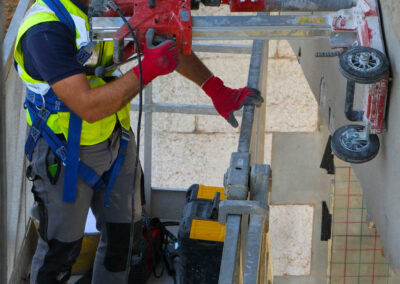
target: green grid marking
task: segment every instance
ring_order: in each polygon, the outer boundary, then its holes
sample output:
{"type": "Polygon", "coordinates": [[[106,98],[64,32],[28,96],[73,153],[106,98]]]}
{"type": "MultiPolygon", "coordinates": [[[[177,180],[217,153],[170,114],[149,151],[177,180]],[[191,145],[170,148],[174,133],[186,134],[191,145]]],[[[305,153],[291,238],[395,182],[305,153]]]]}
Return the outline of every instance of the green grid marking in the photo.
{"type": "MultiPolygon", "coordinates": [[[[357,262],[346,262],[346,263],[346,264],[354,265],[358,264],[363,265],[369,265],[374,264],[373,262],[361,262],[363,263],[357,262]]],[[[380,265],[386,265],[389,263],[385,262],[374,262],[376,263],[375,264],[380,265]]],[[[332,262],[330,263],[333,264],[340,265],[345,264],[345,263],[345,262],[332,262]]]]}
{"type": "MultiPolygon", "coordinates": [[[[363,222],[362,224],[363,218],[364,210],[361,211],[360,229],[360,241],[359,248],[360,250],[359,254],[359,258],[358,275],[358,284],[360,284],[360,277],[361,265],[362,243],[362,237],[363,222]]],[[[362,198],[362,208],[364,208],[364,203],[362,198]]]]}
{"type": "MultiPolygon", "coordinates": [[[[390,277],[390,266],[388,262],[377,262],[366,259],[365,258],[366,262],[362,262],[362,258],[363,240],[374,237],[373,235],[363,234],[363,230],[365,227],[363,220],[365,216],[364,210],[366,210],[363,198],[362,197],[362,201],[361,208],[357,207],[353,208],[352,209],[350,205],[349,208],[336,208],[335,205],[333,206],[332,221],[333,224],[332,229],[332,242],[331,251],[332,249],[331,257],[330,278],[338,278],[332,275],[333,269],[332,265],[358,265],[358,274],[359,275],[355,276],[359,284],[365,283],[365,276],[361,275],[361,265],[387,265],[387,275],[383,277],[387,278],[386,283],[389,283],[390,277]],[[360,234],[347,235],[347,237],[359,237],[359,249],[358,262],[339,262],[333,262],[332,259],[335,253],[334,252],[336,244],[333,237],[346,237],[346,235],[336,235],[334,234],[336,227],[334,224],[335,214],[334,215],[335,210],[361,210],[360,230],[360,234]]],[[[343,183],[359,183],[359,181],[351,176],[349,180],[338,179],[340,180],[335,179],[334,186],[343,183]]],[[[349,169],[349,167],[336,167],[336,169],[349,169]]],[[[337,196],[335,190],[334,200],[343,196],[337,196]]],[[[357,256],[356,252],[351,252],[353,256],[357,256]]],[[[362,196],[362,190],[361,192],[361,198],[362,196]]],[[[350,168],[351,172],[353,170],[350,168]]],[[[339,276],[342,278],[344,276],[339,276]]]]}
{"type": "Polygon", "coordinates": [[[353,210],[366,210],[366,208],[353,208],[349,207],[351,208],[334,208],[334,210],[348,210],[346,209],[353,210]]]}

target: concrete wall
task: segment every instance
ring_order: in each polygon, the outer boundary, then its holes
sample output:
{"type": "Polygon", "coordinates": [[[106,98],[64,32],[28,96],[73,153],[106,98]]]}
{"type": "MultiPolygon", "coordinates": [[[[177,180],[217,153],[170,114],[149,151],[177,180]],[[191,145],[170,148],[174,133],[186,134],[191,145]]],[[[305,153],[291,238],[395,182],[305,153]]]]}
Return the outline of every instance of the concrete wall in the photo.
{"type": "MultiPolygon", "coordinates": [[[[392,267],[397,270],[400,268],[400,243],[398,239],[400,232],[400,206],[400,187],[399,183],[400,153],[397,146],[400,139],[400,128],[398,124],[400,117],[399,111],[400,105],[399,65],[400,59],[400,35],[399,28],[400,20],[399,16],[400,4],[398,0],[381,0],[382,12],[386,43],[391,64],[393,80],[387,110],[387,131],[380,136],[381,147],[378,156],[370,162],[359,165],[352,165],[362,185],[367,209],[375,223],[381,236],[386,255],[392,267]]],[[[337,58],[316,59],[313,54],[317,51],[330,50],[329,41],[306,41],[290,42],[296,53],[302,54],[299,58],[308,81],[319,104],[320,110],[331,132],[345,124],[349,124],[343,113],[346,82],[339,72],[337,58]]],[[[360,102],[361,98],[356,95],[356,102],[360,102]]]]}
{"type": "Polygon", "coordinates": [[[400,33],[399,28],[400,20],[399,16],[400,12],[400,3],[396,0],[382,0],[382,13],[388,52],[391,63],[393,82],[388,105],[387,128],[387,132],[380,136],[381,148],[378,157],[371,162],[366,164],[354,167],[355,171],[361,182],[363,188],[368,211],[380,232],[386,255],[393,268],[399,271],[400,267],[400,243],[398,239],[400,232],[400,209],[399,205],[400,201],[400,186],[398,177],[400,166],[400,153],[398,145],[400,138],[400,129],[399,125],[400,117],[400,75],[399,71],[400,53],[400,33]]]}

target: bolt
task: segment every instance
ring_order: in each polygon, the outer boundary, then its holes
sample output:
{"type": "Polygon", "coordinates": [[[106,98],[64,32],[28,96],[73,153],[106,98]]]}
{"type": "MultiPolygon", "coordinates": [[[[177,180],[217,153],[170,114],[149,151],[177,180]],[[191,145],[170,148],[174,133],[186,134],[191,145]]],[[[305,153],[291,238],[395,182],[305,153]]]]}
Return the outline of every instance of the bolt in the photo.
{"type": "Polygon", "coordinates": [[[360,60],[362,64],[366,64],[368,63],[370,58],[370,54],[366,52],[364,52],[360,54],[360,60]]]}

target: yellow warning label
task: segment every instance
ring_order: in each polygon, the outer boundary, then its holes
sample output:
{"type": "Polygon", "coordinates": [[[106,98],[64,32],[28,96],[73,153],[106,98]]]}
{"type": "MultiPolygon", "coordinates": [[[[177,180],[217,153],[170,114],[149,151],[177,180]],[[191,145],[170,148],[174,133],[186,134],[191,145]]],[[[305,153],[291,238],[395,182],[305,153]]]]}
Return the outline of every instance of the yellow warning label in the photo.
{"type": "Polygon", "coordinates": [[[212,241],[224,242],[225,237],[226,227],[222,225],[217,221],[202,220],[194,219],[192,221],[190,233],[190,238],[193,239],[212,241]]]}
{"type": "Polygon", "coordinates": [[[298,23],[301,24],[323,24],[324,22],[324,18],[322,17],[311,17],[307,16],[309,17],[299,17],[298,19],[298,23]]]}
{"type": "Polygon", "coordinates": [[[226,198],[225,194],[224,193],[224,188],[222,187],[214,187],[202,185],[199,185],[199,189],[198,191],[197,198],[202,199],[214,199],[216,192],[220,192],[220,200],[225,200],[226,198]]]}

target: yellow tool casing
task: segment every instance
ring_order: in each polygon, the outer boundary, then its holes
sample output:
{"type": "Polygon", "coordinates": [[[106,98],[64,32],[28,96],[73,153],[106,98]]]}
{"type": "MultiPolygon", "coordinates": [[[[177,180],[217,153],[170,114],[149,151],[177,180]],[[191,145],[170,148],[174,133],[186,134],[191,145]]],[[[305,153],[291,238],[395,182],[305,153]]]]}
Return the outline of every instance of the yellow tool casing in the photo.
{"type": "MultiPolygon", "coordinates": [[[[219,193],[219,199],[217,203],[217,207],[212,209],[217,210],[214,214],[214,216],[208,216],[201,214],[193,214],[191,222],[189,238],[194,239],[209,241],[224,242],[225,236],[226,226],[222,225],[218,222],[217,216],[218,211],[219,200],[225,200],[226,198],[223,187],[214,187],[202,185],[198,185],[193,187],[191,194],[191,201],[196,200],[206,200],[212,207],[212,203],[215,198],[217,193],[219,193]]],[[[209,208],[203,208],[207,211],[213,215],[209,208]]]]}

